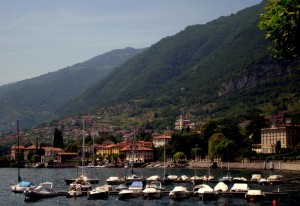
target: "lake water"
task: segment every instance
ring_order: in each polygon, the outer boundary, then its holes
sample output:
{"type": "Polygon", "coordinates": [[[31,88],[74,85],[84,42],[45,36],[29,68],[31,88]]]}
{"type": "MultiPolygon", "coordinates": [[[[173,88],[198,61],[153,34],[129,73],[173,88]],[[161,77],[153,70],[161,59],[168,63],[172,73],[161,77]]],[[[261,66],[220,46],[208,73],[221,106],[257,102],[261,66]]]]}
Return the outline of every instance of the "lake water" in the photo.
{"type": "MultiPolygon", "coordinates": [[[[0,175],[1,182],[0,189],[0,205],[13,205],[17,206],[24,205],[70,206],[74,206],[115,205],[136,206],[140,205],[153,206],[170,206],[184,205],[188,206],[193,205],[218,205],[222,206],[229,205],[237,206],[244,205],[254,205],[258,206],[267,205],[272,205],[272,199],[269,198],[257,203],[248,203],[244,198],[240,198],[228,196],[222,196],[217,200],[206,202],[201,201],[195,197],[191,197],[182,201],[175,201],[169,198],[166,193],[162,198],[155,200],[146,200],[141,197],[125,200],[119,200],[117,195],[110,195],[108,199],[102,200],[88,200],[87,197],[69,198],[62,196],[34,201],[25,201],[24,195],[11,192],[9,185],[17,180],[17,168],[0,168],[0,175]]],[[[78,173],[81,174],[81,169],[71,168],[50,169],[44,168],[39,168],[33,169],[21,168],[21,176],[24,180],[33,181],[36,185],[43,181],[48,181],[53,182],[55,191],[67,191],[68,187],[63,179],[76,177],[78,173]]],[[[286,206],[299,205],[300,201],[300,183],[287,183],[279,186],[279,190],[293,190],[288,193],[288,195],[277,199],[277,206],[286,206]]],[[[100,180],[99,185],[103,185],[108,177],[113,176],[124,176],[126,172],[124,168],[99,168],[95,169],[91,168],[87,168],[83,171],[91,178],[96,178],[100,180]]],[[[229,170],[230,174],[234,177],[242,176],[250,179],[253,173],[259,173],[266,178],[270,175],[274,174],[278,174],[282,175],[286,178],[293,178],[300,177],[300,172],[259,171],[237,170],[229,170]]],[[[190,177],[196,174],[200,176],[206,174],[208,170],[200,169],[185,169],[171,168],[166,170],[168,174],[177,175],[186,175],[190,177]]],[[[142,174],[146,177],[153,175],[163,175],[163,168],[138,168],[134,171],[142,174]]],[[[260,188],[264,191],[270,191],[277,190],[278,186],[265,186],[249,183],[250,189],[260,188]]],[[[209,172],[217,178],[227,175],[228,170],[213,169],[209,172]]],[[[193,185],[189,183],[177,183],[179,184],[187,186],[189,190],[193,190],[193,185]]],[[[174,185],[173,185],[167,187],[167,191],[173,189],[174,185]]],[[[216,183],[210,183],[213,188],[216,183]]]]}

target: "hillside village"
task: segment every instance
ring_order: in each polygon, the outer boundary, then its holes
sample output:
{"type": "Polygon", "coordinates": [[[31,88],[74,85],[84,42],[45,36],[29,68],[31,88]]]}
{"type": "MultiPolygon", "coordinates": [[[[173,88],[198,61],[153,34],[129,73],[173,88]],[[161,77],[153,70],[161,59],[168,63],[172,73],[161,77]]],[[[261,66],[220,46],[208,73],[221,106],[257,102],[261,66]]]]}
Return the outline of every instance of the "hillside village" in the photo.
{"type": "MultiPolygon", "coordinates": [[[[81,164],[82,152],[83,148],[85,152],[86,164],[121,166],[129,162],[133,162],[141,165],[158,160],[154,155],[154,150],[163,146],[169,142],[175,134],[186,129],[193,131],[200,135],[203,133],[199,125],[187,118],[188,115],[179,115],[174,123],[173,130],[169,129],[161,132],[156,132],[150,128],[137,128],[133,126],[126,128],[120,128],[99,119],[98,115],[87,115],[80,117],[74,117],[53,123],[45,124],[32,130],[23,130],[19,132],[20,142],[20,147],[17,146],[17,139],[16,132],[1,138],[1,145],[7,144],[11,146],[5,150],[2,149],[2,155],[9,155],[11,160],[16,160],[16,155],[19,150],[21,157],[26,166],[34,166],[41,165],[49,167],[74,167],[81,164]],[[53,147],[54,135],[55,130],[60,131],[63,138],[64,148],[53,147]],[[77,145],[76,149],[69,149],[77,145]],[[82,145],[84,135],[84,148],[82,145]],[[93,164],[93,156],[95,161],[93,164]]],[[[285,112],[272,116],[266,116],[262,117],[270,122],[269,127],[261,129],[261,138],[259,143],[252,144],[251,150],[256,153],[272,154],[277,152],[278,146],[281,148],[293,148],[300,143],[300,126],[292,123],[290,118],[285,118],[285,112]]],[[[239,123],[239,128],[246,128],[251,122],[247,120],[239,123]]],[[[198,160],[207,158],[207,156],[202,157],[199,153],[198,160]]],[[[176,160],[171,157],[170,161],[176,160]]],[[[253,138],[250,134],[249,139],[253,138]]],[[[190,148],[191,151],[196,148],[190,148]]]]}

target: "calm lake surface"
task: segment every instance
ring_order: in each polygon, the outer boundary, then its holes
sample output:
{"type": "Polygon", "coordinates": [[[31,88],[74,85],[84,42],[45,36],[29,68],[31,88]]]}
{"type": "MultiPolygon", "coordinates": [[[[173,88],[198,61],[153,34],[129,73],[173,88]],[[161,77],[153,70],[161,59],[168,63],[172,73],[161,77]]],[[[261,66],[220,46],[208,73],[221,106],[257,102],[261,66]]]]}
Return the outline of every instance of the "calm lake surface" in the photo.
{"type": "MultiPolygon", "coordinates": [[[[23,205],[72,206],[114,205],[136,206],[140,205],[153,206],[159,206],[172,205],[170,206],[184,205],[188,206],[193,205],[218,205],[222,206],[229,205],[237,206],[244,205],[254,205],[258,206],[267,205],[272,205],[273,200],[269,198],[257,203],[248,203],[244,198],[240,198],[228,196],[222,196],[217,200],[206,202],[201,201],[195,197],[191,197],[182,201],[175,201],[169,198],[166,193],[162,198],[155,200],[146,200],[142,197],[134,198],[126,200],[119,200],[117,195],[110,195],[108,199],[102,200],[88,200],[86,196],[75,198],[66,198],[65,196],[61,196],[35,201],[25,201],[24,195],[12,193],[9,185],[16,182],[17,178],[17,168],[0,168],[0,174],[1,183],[0,188],[0,205],[13,205],[18,206],[23,205]]],[[[36,185],[43,181],[48,181],[53,182],[55,191],[67,191],[69,186],[65,184],[64,178],[76,178],[78,173],[81,174],[82,170],[74,168],[46,169],[48,168],[30,168],[32,169],[22,168],[21,171],[21,176],[24,180],[33,181],[36,185]]],[[[254,173],[258,173],[266,178],[270,175],[274,174],[278,174],[282,175],[286,178],[293,178],[300,177],[300,172],[260,171],[237,170],[211,169],[211,173],[217,179],[228,174],[228,171],[234,177],[245,177],[249,180],[254,173]]],[[[300,205],[300,183],[287,183],[279,186],[280,190],[295,190],[289,192],[288,195],[277,199],[277,206],[285,206],[300,205]]],[[[83,171],[91,178],[98,178],[100,181],[98,185],[103,185],[108,177],[113,176],[124,176],[127,171],[123,168],[87,168],[83,171]]],[[[208,170],[202,169],[188,169],[168,168],[166,173],[174,175],[186,175],[190,177],[196,174],[199,176],[206,174],[208,170]]],[[[158,175],[163,176],[163,168],[138,168],[133,171],[143,174],[146,178],[152,175],[158,175]]],[[[270,191],[277,190],[278,186],[265,186],[249,183],[250,189],[256,189],[260,188],[264,191],[270,191]]],[[[177,183],[175,184],[187,186],[189,190],[193,190],[193,185],[189,183],[177,183]]],[[[175,185],[169,185],[166,190],[172,190],[175,185]]],[[[214,187],[217,183],[210,183],[210,186],[214,187]]],[[[231,188],[232,184],[228,187],[231,188]]]]}

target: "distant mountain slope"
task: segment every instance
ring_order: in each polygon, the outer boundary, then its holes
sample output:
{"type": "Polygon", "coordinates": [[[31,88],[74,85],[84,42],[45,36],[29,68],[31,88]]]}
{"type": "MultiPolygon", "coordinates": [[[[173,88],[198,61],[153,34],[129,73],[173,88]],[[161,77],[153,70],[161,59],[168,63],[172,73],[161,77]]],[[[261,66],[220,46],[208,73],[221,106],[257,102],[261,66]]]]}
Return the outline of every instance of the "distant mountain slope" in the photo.
{"type": "Polygon", "coordinates": [[[0,122],[2,125],[17,119],[20,119],[23,127],[32,126],[47,121],[51,120],[56,117],[55,111],[63,105],[67,101],[79,95],[97,81],[107,76],[111,72],[113,68],[117,67],[133,56],[145,50],[146,49],[140,49],[127,48],[123,49],[118,49],[95,57],[87,61],[53,72],[34,78],[6,85],[0,87],[0,122]]]}
{"type": "Polygon", "coordinates": [[[291,104],[296,103],[299,96],[298,86],[299,72],[289,65],[282,62],[277,62],[270,58],[267,49],[268,42],[264,38],[263,32],[259,31],[257,25],[260,15],[264,10],[265,2],[243,10],[227,17],[221,17],[204,25],[189,26],[184,30],[171,37],[167,37],[152,46],[146,51],[134,57],[113,71],[105,78],[95,84],[81,95],[69,102],[66,106],[59,110],[59,114],[69,115],[83,112],[114,103],[120,104],[139,99],[144,107],[168,107],[172,106],[183,107],[197,115],[215,115],[232,111],[235,115],[242,114],[244,108],[256,106],[274,101],[274,96],[282,99],[285,95],[296,97],[291,104]]]}

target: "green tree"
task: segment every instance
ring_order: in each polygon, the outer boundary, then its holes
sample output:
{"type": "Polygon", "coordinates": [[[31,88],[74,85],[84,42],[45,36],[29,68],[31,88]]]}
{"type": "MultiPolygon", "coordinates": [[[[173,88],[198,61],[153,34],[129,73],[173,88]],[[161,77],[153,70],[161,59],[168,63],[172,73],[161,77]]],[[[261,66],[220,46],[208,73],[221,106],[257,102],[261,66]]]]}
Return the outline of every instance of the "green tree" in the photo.
{"type": "Polygon", "coordinates": [[[35,163],[40,162],[40,156],[38,155],[32,155],[30,159],[30,162],[35,163]]]}
{"type": "Polygon", "coordinates": [[[64,144],[63,140],[62,131],[56,128],[55,127],[54,136],[53,147],[56,148],[62,148],[62,149],[64,148],[64,144]]]}
{"type": "Polygon", "coordinates": [[[233,159],[234,153],[231,151],[235,151],[235,142],[226,138],[224,138],[217,144],[215,148],[217,152],[217,154],[222,154],[222,161],[229,161],[233,159]]]}
{"type": "Polygon", "coordinates": [[[173,155],[173,159],[176,161],[180,161],[179,160],[185,159],[185,154],[181,151],[177,152],[173,155]]]}
{"type": "Polygon", "coordinates": [[[224,135],[219,133],[215,133],[217,134],[213,134],[210,138],[208,144],[208,154],[210,158],[213,158],[219,156],[218,149],[217,151],[217,146],[221,141],[225,139],[224,135]]]}
{"type": "Polygon", "coordinates": [[[66,146],[64,150],[67,152],[72,152],[77,153],[79,150],[79,148],[77,144],[70,144],[66,145],[66,146]]]}
{"type": "Polygon", "coordinates": [[[265,38],[270,40],[274,43],[271,48],[277,58],[296,59],[300,57],[300,43],[299,39],[300,33],[300,5],[299,0],[269,0],[268,4],[265,8],[266,12],[261,14],[260,21],[258,25],[260,29],[266,31],[265,38]]]}

